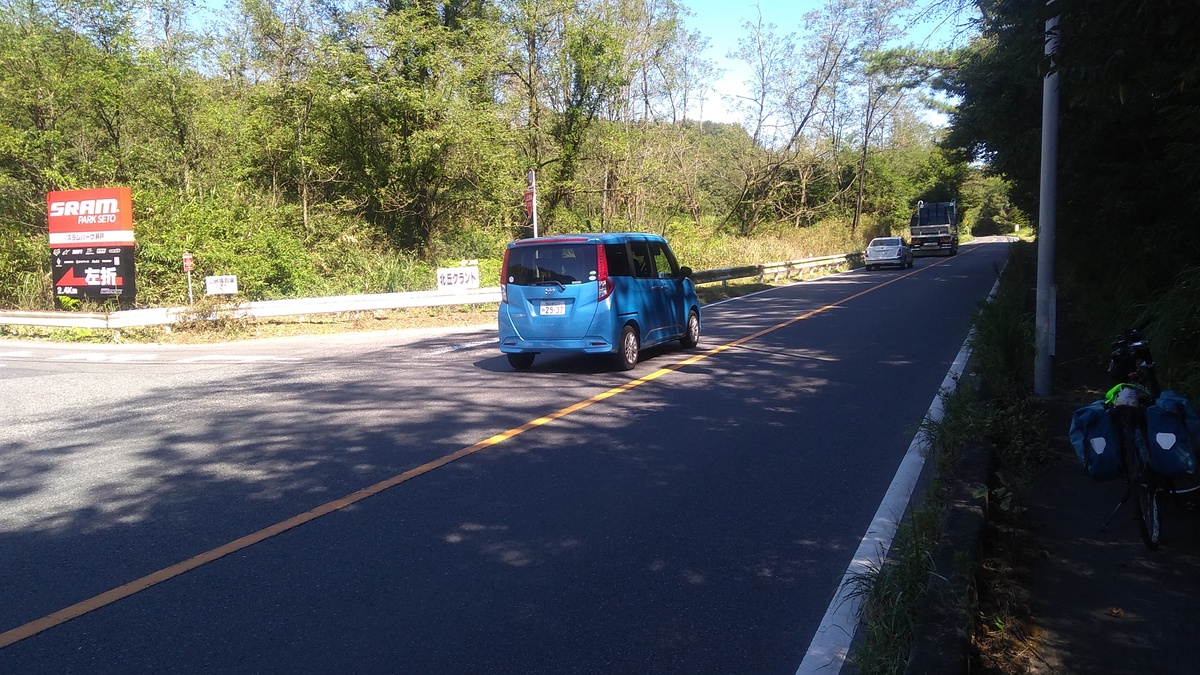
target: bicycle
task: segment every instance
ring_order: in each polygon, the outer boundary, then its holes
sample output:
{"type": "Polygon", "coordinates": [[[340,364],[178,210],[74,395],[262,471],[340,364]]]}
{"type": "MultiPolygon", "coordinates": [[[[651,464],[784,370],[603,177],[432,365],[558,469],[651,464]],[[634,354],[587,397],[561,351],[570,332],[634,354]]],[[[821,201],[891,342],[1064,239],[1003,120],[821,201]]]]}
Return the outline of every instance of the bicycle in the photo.
{"type": "Polygon", "coordinates": [[[1105,402],[1118,447],[1122,473],[1126,482],[1126,492],[1101,529],[1105,530],[1112,519],[1130,497],[1134,497],[1135,516],[1143,542],[1149,550],[1157,550],[1160,544],[1161,526],[1160,497],[1177,497],[1200,491],[1200,484],[1187,487],[1177,487],[1172,476],[1161,474],[1152,464],[1146,410],[1157,401],[1162,393],[1156,374],[1154,361],[1148,343],[1141,335],[1145,323],[1120,333],[1113,341],[1108,373],[1119,383],[1107,392],[1105,402]]]}

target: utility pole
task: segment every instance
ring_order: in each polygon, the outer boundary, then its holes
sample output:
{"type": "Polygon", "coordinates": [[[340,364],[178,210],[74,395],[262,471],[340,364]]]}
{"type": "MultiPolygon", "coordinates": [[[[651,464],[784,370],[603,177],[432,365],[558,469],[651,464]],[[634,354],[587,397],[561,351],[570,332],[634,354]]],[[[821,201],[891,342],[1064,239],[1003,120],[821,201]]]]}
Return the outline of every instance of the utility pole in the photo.
{"type": "Polygon", "coordinates": [[[530,168],[527,174],[527,189],[525,193],[525,200],[527,211],[531,215],[534,238],[538,237],[538,216],[537,205],[536,182],[536,173],[534,169],[530,168]]]}
{"type": "Polygon", "coordinates": [[[1055,245],[1059,100],[1058,73],[1054,71],[1052,59],[1058,45],[1058,16],[1045,21],[1045,55],[1050,58],[1051,71],[1044,77],[1043,100],[1041,171],[1040,189],[1036,310],[1036,351],[1034,369],[1034,393],[1039,396],[1050,396],[1052,389],[1052,361],[1055,351],[1056,287],[1054,283],[1054,263],[1055,245]]]}

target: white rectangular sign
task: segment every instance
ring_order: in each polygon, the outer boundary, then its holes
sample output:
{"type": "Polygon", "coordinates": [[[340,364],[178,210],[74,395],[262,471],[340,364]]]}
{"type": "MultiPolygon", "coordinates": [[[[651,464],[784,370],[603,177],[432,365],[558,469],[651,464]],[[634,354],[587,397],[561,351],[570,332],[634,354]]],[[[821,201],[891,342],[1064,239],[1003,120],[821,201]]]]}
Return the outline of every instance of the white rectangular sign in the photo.
{"type": "Polygon", "coordinates": [[[437,274],[439,290],[448,290],[471,289],[480,287],[478,266],[465,266],[452,268],[437,268],[437,274]]]}
{"type": "Polygon", "coordinates": [[[237,275],[223,275],[219,276],[205,276],[206,289],[207,295],[232,295],[238,293],[237,279],[237,275]]]}

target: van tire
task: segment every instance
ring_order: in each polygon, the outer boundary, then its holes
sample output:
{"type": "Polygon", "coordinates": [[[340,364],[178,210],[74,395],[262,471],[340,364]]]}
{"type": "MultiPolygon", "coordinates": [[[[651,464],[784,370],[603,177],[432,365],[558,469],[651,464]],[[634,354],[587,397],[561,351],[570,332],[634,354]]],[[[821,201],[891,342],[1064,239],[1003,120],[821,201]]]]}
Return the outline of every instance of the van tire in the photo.
{"type": "Polygon", "coordinates": [[[698,313],[694,308],[689,312],[684,334],[680,339],[681,345],[685,348],[694,348],[698,343],[700,332],[700,323],[698,313]]]}
{"type": "Polygon", "coordinates": [[[531,353],[509,353],[507,356],[509,362],[512,367],[517,370],[525,370],[530,368],[534,362],[535,354],[531,353]]]}
{"type": "Polygon", "coordinates": [[[626,371],[633,369],[636,365],[638,361],[640,350],[640,341],[635,327],[631,325],[626,325],[622,331],[615,358],[615,362],[618,369],[626,371]]]}

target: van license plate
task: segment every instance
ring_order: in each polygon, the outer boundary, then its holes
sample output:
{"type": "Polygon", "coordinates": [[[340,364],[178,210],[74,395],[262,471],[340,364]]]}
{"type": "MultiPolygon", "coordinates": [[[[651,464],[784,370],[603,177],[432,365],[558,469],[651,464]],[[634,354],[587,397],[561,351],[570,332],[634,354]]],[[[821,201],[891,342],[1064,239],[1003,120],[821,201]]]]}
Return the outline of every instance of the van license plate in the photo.
{"type": "Polygon", "coordinates": [[[543,301],[541,304],[541,309],[540,313],[542,316],[565,315],[565,302],[561,301],[543,301]]]}

